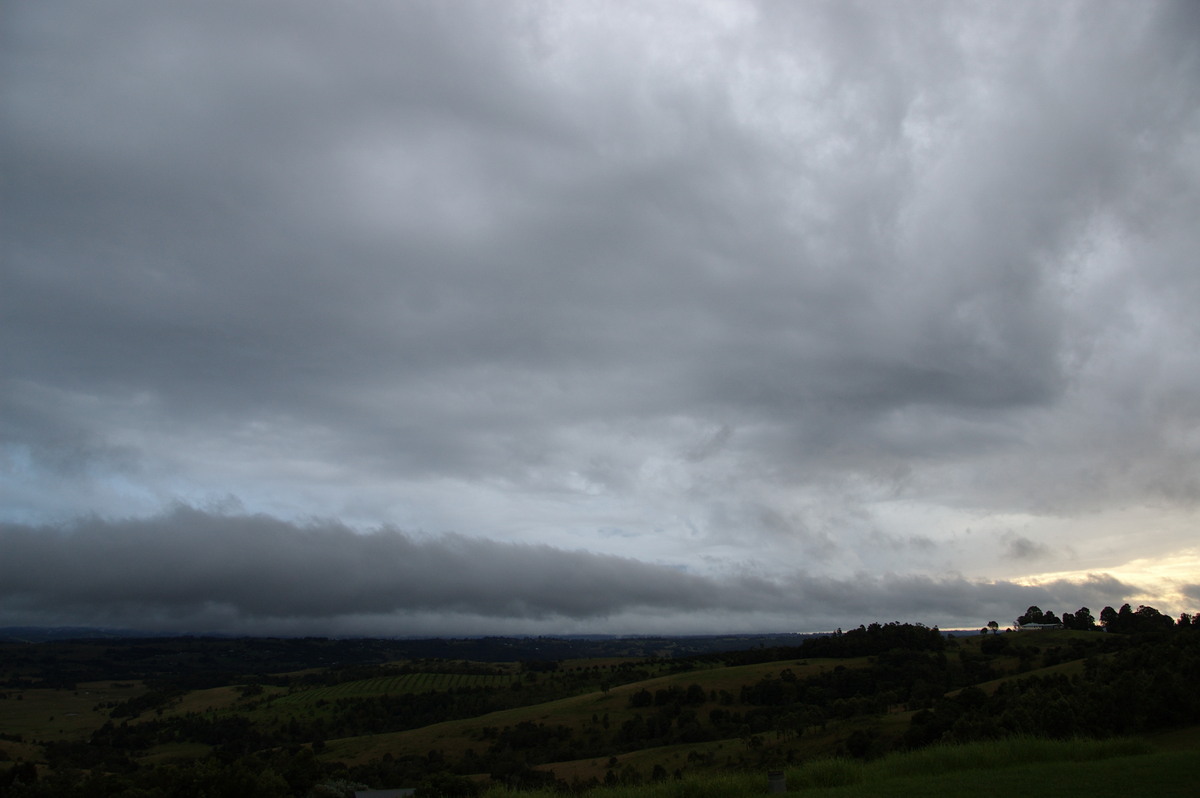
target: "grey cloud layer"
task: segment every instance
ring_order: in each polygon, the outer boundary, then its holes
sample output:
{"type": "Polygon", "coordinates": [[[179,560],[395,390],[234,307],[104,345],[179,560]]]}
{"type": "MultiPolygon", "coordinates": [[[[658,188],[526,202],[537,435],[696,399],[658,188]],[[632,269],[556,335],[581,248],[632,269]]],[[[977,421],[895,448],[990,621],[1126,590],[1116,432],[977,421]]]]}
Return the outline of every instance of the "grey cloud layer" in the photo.
{"type": "Polygon", "coordinates": [[[454,536],[425,541],[389,529],[361,535],[335,523],[291,524],[264,516],[223,516],[182,508],[168,516],[120,522],[83,520],[64,530],[11,526],[2,530],[5,565],[1,568],[6,598],[39,606],[83,608],[96,605],[197,608],[210,602],[228,606],[245,616],[320,618],[361,613],[438,610],[488,616],[540,617],[547,615],[594,617],[645,606],[671,610],[725,608],[744,612],[773,592],[751,582],[717,589],[711,581],[635,560],[555,549],[544,545],[513,544],[454,536]]]}
{"type": "MultiPolygon", "coordinates": [[[[693,414],[782,432],[788,455],[858,446],[873,453],[906,446],[882,426],[893,412],[929,405],[964,414],[1053,403],[1069,385],[1063,350],[1104,320],[1064,318],[1063,268],[1098,212],[1124,220],[1132,184],[1166,181],[1196,94],[1185,51],[1147,61],[1149,48],[1185,48],[1151,16],[1113,8],[1075,41],[1084,9],[1045,11],[1039,20],[957,19],[966,31],[922,53],[924,16],[813,6],[782,22],[765,6],[755,27],[776,32],[765,57],[728,44],[737,67],[797,71],[800,88],[767,73],[750,88],[713,73],[712,56],[684,53],[700,76],[688,82],[657,65],[633,35],[637,75],[611,74],[611,87],[581,85],[590,68],[560,51],[589,41],[578,31],[558,42],[549,22],[528,11],[474,6],[460,18],[426,4],[368,5],[358,15],[316,4],[287,4],[289,14],[251,14],[231,29],[220,4],[170,9],[137,3],[87,12],[71,24],[28,2],[12,11],[7,151],[16,151],[5,234],[13,243],[5,317],[22,345],[10,348],[11,378],[125,398],[142,391],[162,400],[164,416],[220,426],[229,418],[287,413],[331,428],[358,455],[380,440],[399,469],[495,469],[519,436],[545,439],[547,431],[600,417],[693,414]],[[1022,23],[1045,28],[1029,59],[987,63],[989,38],[1018,38],[1022,23]],[[503,454],[467,442],[481,434],[505,439],[503,454]],[[635,77],[663,95],[655,102],[636,101],[635,77]],[[66,61],[34,58],[34,46],[71,53],[66,61]],[[773,120],[745,103],[777,102],[773,120]]],[[[922,436],[930,454],[945,455],[944,445],[922,436]]]]}
{"type": "MultiPolygon", "coordinates": [[[[960,543],[961,516],[939,530],[896,518],[901,501],[965,515],[1084,514],[1146,504],[1194,513],[1200,499],[1200,330],[1195,323],[1200,243],[1200,43],[1195,3],[1052,3],[1011,10],[978,3],[597,3],[283,2],[13,2],[0,20],[0,149],[7,157],[0,189],[0,504],[9,519],[37,524],[91,512],[111,519],[236,493],[251,511],[336,517],[356,528],[394,526],[614,548],[598,530],[617,529],[630,557],[697,564],[687,556],[850,570],[878,565],[877,540],[931,540],[939,545],[888,553],[898,573],[952,573],[985,556],[1064,569],[1068,542],[1001,527],[987,543],[960,543]]],[[[439,548],[387,534],[376,539],[430,558],[439,548]]],[[[664,582],[688,596],[703,584],[680,573],[664,582]]],[[[544,605],[525,593],[509,609],[544,605]]],[[[738,608],[741,593],[716,591],[738,608]]]]}
{"type": "Polygon", "coordinates": [[[670,631],[681,617],[718,611],[738,628],[761,628],[769,620],[800,628],[901,615],[921,621],[970,624],[983,615],[1002,615],[1030,604],[1117,603],[1131,588],[1107,577],[1031,588],[1005,583],[888,575],[839,580],[800,574],[778,581],[749,576],[716,579],[626,558],[461,537],[419,538],[389,529],[361,535],[331,521],[296,525],[263,516],[224,515],[181,507],[166,516],[126,521],[85,520],[60,529],[8,524],[0,526],[0,619],[21,612],[49,621],[86,618],[137,627],[157,618],[229,624],[229,631],[254,626],[266,630],[322,621],[334,629],[338,620],[403,613],[409,617],[472,618],[487,624],[498,619],[556,623],[642,616],[629,631],[670,631]]]}

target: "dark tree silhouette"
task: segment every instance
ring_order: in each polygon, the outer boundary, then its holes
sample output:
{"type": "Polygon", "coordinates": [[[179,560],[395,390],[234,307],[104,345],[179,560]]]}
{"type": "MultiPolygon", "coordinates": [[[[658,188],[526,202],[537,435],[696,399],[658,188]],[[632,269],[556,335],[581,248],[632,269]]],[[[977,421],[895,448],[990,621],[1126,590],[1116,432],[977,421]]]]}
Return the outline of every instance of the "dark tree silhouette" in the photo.
{"type": "Polygon", "coordinates": [[[1090,610],[1086,606],[1080,608],[1076,613],[1064,613],[1062,620],[1063,624],[1066,629],[1070,629],[1084,631],[1092,630],[1096,627],[1095,619],[1092,615],[1090,610]]]}
{"type": "Polygon", "coordinates": [[[1029,607],[1023,615],[1019,616],[1016,620],[1017,625],[1024,625],[1032,623],[1044,623],[1044,613],[1040,608],[1035,605],[1029,607]]]}

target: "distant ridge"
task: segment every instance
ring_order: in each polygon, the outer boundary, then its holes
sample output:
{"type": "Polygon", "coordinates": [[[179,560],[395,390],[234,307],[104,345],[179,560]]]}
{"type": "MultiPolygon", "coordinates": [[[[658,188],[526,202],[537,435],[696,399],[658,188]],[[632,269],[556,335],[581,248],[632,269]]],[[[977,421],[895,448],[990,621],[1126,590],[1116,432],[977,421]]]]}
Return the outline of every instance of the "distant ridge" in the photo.
{"type": "Polygon", "coordinates": [[[244,636],[204,632],[158,631],[70,626],[48,627],[0,627],[0,643],[45,643],[108,640],[117,641],[202,639],[308,641],[326,640],[367,645],[373,641],[398,656],[499,661],[521,659],[553,660],[584,656],[674,657],[734,650],[798,646],[806,638],[825,636],[830,633],[786,633],[651,635],[586,634],[507,636],[484,635],[462,636],[321,637],[293,635],[283,636],[260,635],[244,636]]]}
{"type": "Polygon", "coordinates": [[[64,626],[66,627],[0,627],[0,642],[24,642],[28,643],[88,639],[114,639],[176,637],[181,635],[172,631],[164,633],[125,629],[64,626]]]}

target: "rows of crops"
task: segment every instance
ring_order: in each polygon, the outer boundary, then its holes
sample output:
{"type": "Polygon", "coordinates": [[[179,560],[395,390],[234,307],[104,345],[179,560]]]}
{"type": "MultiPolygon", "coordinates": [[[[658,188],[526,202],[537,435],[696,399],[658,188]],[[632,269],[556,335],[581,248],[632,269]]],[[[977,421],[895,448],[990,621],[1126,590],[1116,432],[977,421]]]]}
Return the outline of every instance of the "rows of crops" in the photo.
{"type": "Polygon", "coordinates": [[[409,673],[349,682],[334,685],[309,689],[283,696],[277,700],[281,703],[310,703],[322,700],[331,701],[346,698],[358,698],[385,695],[409,694],[457,689],[482,687],[486,688],[505,687],[512,682],[513,677],[508,675],[452,674],[438,673],[409,673]]]}

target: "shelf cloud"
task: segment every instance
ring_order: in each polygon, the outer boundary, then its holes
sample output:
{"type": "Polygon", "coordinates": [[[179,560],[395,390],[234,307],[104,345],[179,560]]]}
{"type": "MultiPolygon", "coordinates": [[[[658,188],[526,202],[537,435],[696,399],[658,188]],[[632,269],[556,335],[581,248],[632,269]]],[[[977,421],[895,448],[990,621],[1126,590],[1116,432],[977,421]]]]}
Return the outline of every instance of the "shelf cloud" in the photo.
{"type": "Polygon", "coordinates": [[[223,623],[229,629],[287,630],[308,625],[325,630],[353,629],[356,618],[402,613],[423,629],[434,616],[450,630],[464,630],[479,620],[521,621],[534,628],[556,623],[590,623],[608,629],[612,619],[642,613],[647,630],[667,631],[691,614],[720,613],[743,626],[790,618],[791,625],[849,623],[885,608],[906,616],[950,618],[957,613],[994,613],[1023,602],[1088,601],[1097,604],[1119,600],[1131,588],[1109,577],[1030,588],[1008,583],[880,575],[841,580],[798,574],[775,580],[749,575],[721,578],[691,574],[681,568],[610,555],[450,535],[427,539],[387,528],[361,534],[329,520],[292,524],[264,516],[226,515],[179,507],[162,516],[124,521],[83,520],[55,529],[8,524],[0,526],[0,544],[7,554],[0,568],[0,620],[28,613],[45,619],[80,618],[108,625],[135,625],[150,618],[164,624],[223,623]]]}

